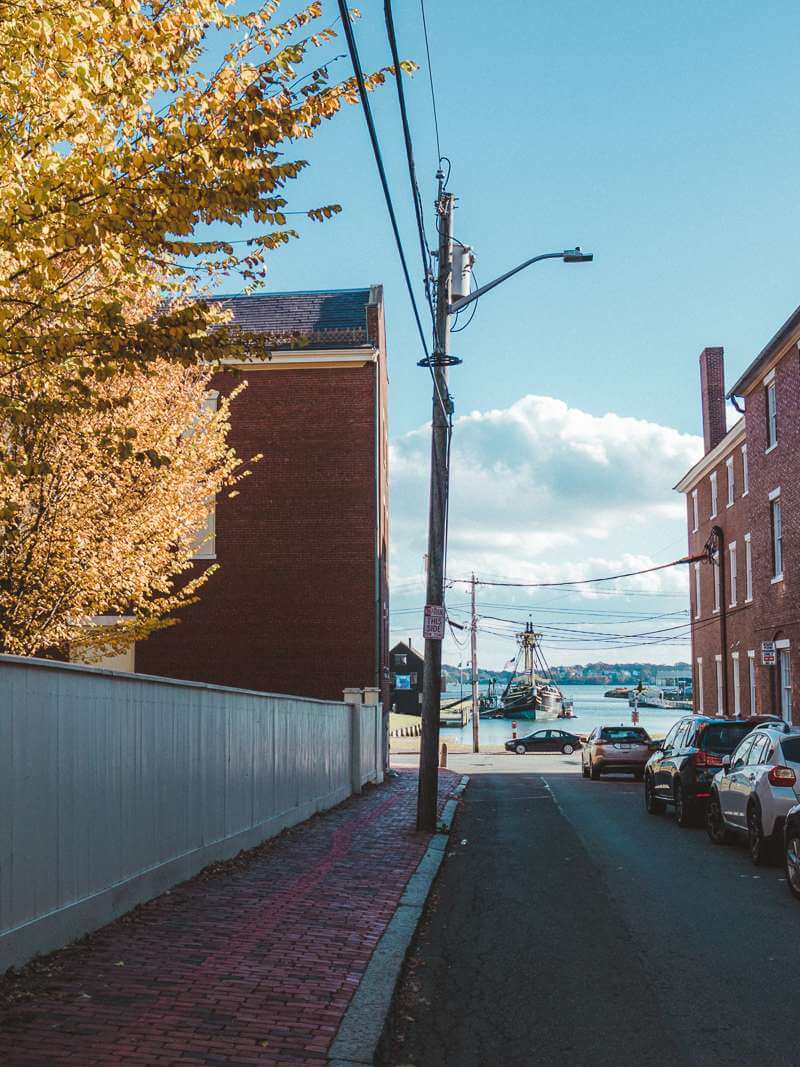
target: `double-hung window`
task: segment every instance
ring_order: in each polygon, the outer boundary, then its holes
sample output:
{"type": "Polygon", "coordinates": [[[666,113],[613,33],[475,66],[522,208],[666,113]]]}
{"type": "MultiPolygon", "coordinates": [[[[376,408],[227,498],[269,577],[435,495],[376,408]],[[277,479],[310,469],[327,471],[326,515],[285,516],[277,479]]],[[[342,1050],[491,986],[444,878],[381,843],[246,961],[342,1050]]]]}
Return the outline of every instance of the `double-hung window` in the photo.
{"type": "Polygon", "coordinates": [[[720,556],[722,549],[722,545],[712,556],[713,580],[713,605],[712,609],[714,613],[718,613],[720,609],[721,590],[720,587],[720,556]]]}
{"type": "Polygon", "coordinates": [[[740,668],[739,653],[734,651],[731,656],[732,662],[733,693],[734,701],[734,715],[738,718],[741,714],[740,668]]]}
{"type": "Polygon", "coordinates": [[[715,662],[716,683],[717,695],[717,713],[720,715],[725,715],[724,696],[723,688],[724,690],[723,672],[724,668],[721,655],[715,655],[715,662]]]}
{"type": "Polygon", "coordinates": [[[727,507],[730,508],[734,503],[735,486],[734,463],[734,458],[731,456],[726,459],[727,489],[727,507]]]}
{"type": "Polygon", "coordinates": [[[715,518],[717,514],[718,504],[718,481],[717,472],[715,471],[710,474],[711,502],[710,518],[715,518]]]}
{"type": "Polygon", "coordinates": [[[691,492],[693,527],[692,532],[697,532],[699,525],[698,491],[696,488],[691,492]]]}
{"type": "Polygon", "coordinates": [[[729,545],[729,561],[730,583],[730,606],[735,608],[737,601],[737,546],[735,541],[729,545]]]}
{"type": "Polygon", "coordinates": [[[704,709],[703,672],[703,658],[698,656],[697,661],[697,707],[698,713],[703,713],[704,709]]]}
{"type": "Polygon", "coordinates": [[[773,574],[772,581],[777,582],[783,578],[782,537],[782,520],[780,487],[769,494],[771,517],[772,551],[773,574]]]}
{"type": "Polygon", "coordinates": [[[751,535],[749,532],[744,535],[745,551],[745,603],[751,602],[753,598],[752,558],[752,552],[751,535]]]}
{"type": "Polygon", "coordinates": [[[748,655],[749,677],[749,715],[755,715],[757,706],[756,697],[756,673],[755,650],[749,650],[747,654],[748,655]]]}
{"type": "Polygon", "coordinates": [[[777,443],[777,415],[776,382],[773,374],[772,379],[767,383],[765,389],[767,433],[767,451],[775,447],[777,443]]]}
{"type": "Polygon", "coordinates": [[[746,444],[741,447],[743,481],[742,496],[746,496],[749,492],[749,477],[748,454],[747,444],[746,444]]]}
{"type": "Polygon", "coordinates": [[[695,619],[700,619],[701,615],[701,581],[700,562],[695,562],[694,565],[695,587],[695,619]]]}

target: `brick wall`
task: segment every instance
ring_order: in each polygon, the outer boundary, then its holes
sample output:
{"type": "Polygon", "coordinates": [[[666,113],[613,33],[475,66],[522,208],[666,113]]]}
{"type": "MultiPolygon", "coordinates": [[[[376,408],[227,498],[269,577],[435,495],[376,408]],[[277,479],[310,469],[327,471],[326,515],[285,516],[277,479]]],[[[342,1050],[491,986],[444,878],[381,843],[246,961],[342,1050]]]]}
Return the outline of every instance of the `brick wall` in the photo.
{"type": "MultiPolygon", "coordinates": [[[[185,610],[179,623],[136,647],[136,667],[141,672],[291,694],[340,700],[343,687],[377,685],[376,566],[376,375],[384,372],[370,364],[332,369],[250,370],[245,375],[249,386],[232,404],[232,443],[241,458],[264,453],[234,498],[217,501],[217,571],[201,592],[199,602],[185,610]]],[[[228,374],[219,375],[214,387],[227,394],[240,380],[228,374]]]]}
{"type": "MultiPolygon", "coordinates": [[[[717,711],[716,656],[723,656],[729,695],[727,714],[735,714],[734,657],[738,653],[740,680],[739,713],[781,713],[779,669],[761,664],[761,641],[788,643],[792,677],[792,719],[800,724],[800,488],[798,481],[800,458],[800,358],[795,337],[781,338],[781,348],[772,353],[767,350],[758,359],[764,363],[747,394],[743,438],[740,429],[729,432],[730,441],[712,457],[707,456],[686,489],[690,554],[701,553],[714,525],[721,527],[729,565],[728,544],[736,542],[738,579],[737,604],[731,607],[729,581],[725,592],[727,635],[726,648],[721,643],[720,615],[712,612],[714,575],[712,565],[701,564],[701,614],[696,620],[694,573],[690,575],[695,708],[699,710],[700,692],[697,659],[702,658],[704,710],[713,714],[717,711]],[[780,488],[783,538],[783,579],[774,581],[770,493],[780,488]],[[775,372],[778,428],[777,446],[768,448],[765,388],[765,376],[775,372]],[[744,602],[746,576],[745,533],[751,539],[753,600],[749,605],[744,602]],[[736,489],[734,507],[727,508],[727,470],[725,459],[733,457],[736,489]],[[710,474],[716,471],[719,501],[716,518],[712,519],[710,474]],[[746,443],[750,491],[744,496],[742,446],[746,443]],[[755,707],[751,707],[749,680],[751,662],[755,673],[755,707]],[[699,525],[695,533],[692,489],[698,493],[699,525]]],[[[707,387],[702,373],[701,391],[707,387]]]]}

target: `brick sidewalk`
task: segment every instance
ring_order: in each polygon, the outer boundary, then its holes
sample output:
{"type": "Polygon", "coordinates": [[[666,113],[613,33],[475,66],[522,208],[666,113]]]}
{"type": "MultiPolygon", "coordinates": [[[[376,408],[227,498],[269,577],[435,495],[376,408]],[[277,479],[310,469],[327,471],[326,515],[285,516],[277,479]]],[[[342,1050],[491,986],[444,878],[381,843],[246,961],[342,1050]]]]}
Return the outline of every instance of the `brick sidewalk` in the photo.
{"type": "MultiPolygon", "coordinates": [[[[205,1064],[321,1065],[372,954],[429,842],[429,835],[414,832],[417,774],[406,770],[396,778],[268,842],[239,859],[211,868],[68,949],[36,963],[17,979],[0,979],[0,1063],[7,1065],[205,1064]]],[[[458,781],[458,775],[440,771],[440,805],[458,781]]]]}

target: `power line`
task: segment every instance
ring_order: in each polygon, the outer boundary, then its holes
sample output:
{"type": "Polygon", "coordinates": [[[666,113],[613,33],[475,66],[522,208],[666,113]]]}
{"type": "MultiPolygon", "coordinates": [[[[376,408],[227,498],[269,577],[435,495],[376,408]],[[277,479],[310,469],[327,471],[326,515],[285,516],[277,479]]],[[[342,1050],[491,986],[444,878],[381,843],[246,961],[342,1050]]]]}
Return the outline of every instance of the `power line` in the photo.
{"type": "MultiPolygon", "coordinates": [[[[610,581],[652,573],[680,565],[707,559],[707,554],[695,557],[686,557],[667,563],[629,572],[580,580],[553,582],[524,582],[477,580],[477,584],[484,586],[526,588],[545,588],[568,587],[591,584],[610,581]]],[[[470,584],[471,580],[463,579],[450,579],[451,583],[470,584]]]]}
{"type": "Polygon", "coordinates": [[[422,19],[427,60],[428,72],[436,141],[438,161],[441,162],[442,158],[439,133],[436,99],[432,69],[428,32],[424,0],[420,0],[420,4],[422,19]]]}
{"type": "MultiPolygon", "coordinates": [[[[365,84],[363,72],[352,27],[350,14],[345,0],[338,0],[340,14],[361,100],[369,135],[400,259],[407,288],[411,302],[425,357],[429,358],[428,346],[413,288],[391,196],[380,147],[365,84]]],[[[397,71],[396,78],[401,74],[397,71]]]]}
{"type": "Polygon", "coordinates": [[[395,73],[395,80],[401,117],[408,169],[423,264],[425,292],[432,318],[434,315],[433,300],[430,283],[430,251],[425,234],[421,197],[416,175],[413,148],[406,106],[402,74],[392,13],[391,0],[384,0],[384,8],[387,31],[395,73]]]}

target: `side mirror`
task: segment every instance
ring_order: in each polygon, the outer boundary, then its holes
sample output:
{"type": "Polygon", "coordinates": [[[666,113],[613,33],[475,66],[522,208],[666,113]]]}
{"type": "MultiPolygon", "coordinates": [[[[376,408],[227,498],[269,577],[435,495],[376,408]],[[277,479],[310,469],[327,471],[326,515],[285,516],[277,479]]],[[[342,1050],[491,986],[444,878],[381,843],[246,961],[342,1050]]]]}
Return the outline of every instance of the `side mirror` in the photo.
{"type": "Polygon", "coordinates": [[[722,762],[723,774],[727,775],[729,772],[731,764],[731,755],[724,755],[722,758],[722,762]]]}

